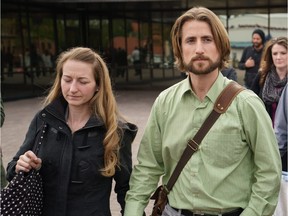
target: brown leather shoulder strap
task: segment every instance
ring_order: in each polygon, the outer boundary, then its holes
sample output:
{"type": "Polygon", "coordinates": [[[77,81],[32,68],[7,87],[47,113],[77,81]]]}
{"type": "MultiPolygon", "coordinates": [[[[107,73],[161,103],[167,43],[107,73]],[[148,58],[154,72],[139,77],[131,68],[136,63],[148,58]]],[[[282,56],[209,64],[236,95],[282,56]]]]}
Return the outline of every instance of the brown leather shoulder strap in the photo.
{"type": "Polygon", "coordinates": [[[166,186],[164,186],[164,187],[168,194],[177,180],[182,170],[186,164],[193,154],[193,153],[197,151],[201,142],[207,133],[216,121],[220,115],[226,111],[233,100],[240,91],[244,90],[244,87],[233,81],[227,85],[218,97],[214,105],[214,107],[212,111],[208,117],[206,119],[198,131],[195,135],[193,139],[188,140],[188,143],[180,159],[177,164],[175,169],[172,174],[166,186]]]}
{"type": "Polygon", "coordinates": [[[227,85],[218,97],[214,105],[214,110],[217,112],[222,114],[222,113],[226,112],[226,111],[232,102],[235,97],[236,97],[238,93],[244,89],[244,87],[234,81],[232,81],[227,85]]]}

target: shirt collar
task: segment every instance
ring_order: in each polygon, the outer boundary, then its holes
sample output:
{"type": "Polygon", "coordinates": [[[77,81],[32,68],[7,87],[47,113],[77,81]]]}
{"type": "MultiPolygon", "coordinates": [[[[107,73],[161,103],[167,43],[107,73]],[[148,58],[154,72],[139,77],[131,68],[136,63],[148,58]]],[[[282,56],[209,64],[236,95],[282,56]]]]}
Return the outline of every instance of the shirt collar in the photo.
{"type": "MultiPolygon", "coordinates": [[[[220,94],[223,89],[229,82],[229,80],[224,78],[224,77],[220,71],[217,78],[215,81],[208,92],[206,96],[210,100],[214,103],[215,103],[217,98],[220,94]]],[[[186,79],[182,81],[182,84],[180,90],[182,97],[186,92],[190,92],[194,94],[191,87],[190,82],[190,78],[188,75],[186,79]]]]}
{"type": "Polygon", "coordinates": [[[190,79],[189,74],[182,82],[182,84],[180,88],[180,92],[181,94],[179,95],[183,96],[186,92],[191,92],[192,94],[192,91],[190,83],[190,79]]]}
{"type": "Polygon", "coordinates": [[[220,71],[217,78],[209,90],[206,96],[207,97],[214,103],[215,103],[218,97],[224,88],[228,83],[229,81],[226,79],[224,77],[220,71]]]}

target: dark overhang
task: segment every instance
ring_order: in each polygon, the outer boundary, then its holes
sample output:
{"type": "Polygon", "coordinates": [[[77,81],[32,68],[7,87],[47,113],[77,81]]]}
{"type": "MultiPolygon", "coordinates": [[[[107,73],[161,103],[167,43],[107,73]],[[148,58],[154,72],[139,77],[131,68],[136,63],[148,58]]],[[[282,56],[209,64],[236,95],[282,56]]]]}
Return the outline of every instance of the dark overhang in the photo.
{"type": "Polygon", "coordinates": [[[143,10],[147,9],[154,10],[185,10],[194,6],[203,6],[211,9],[222,10],[241,10],[256,9],[253,13],[257,13],[258,9],[260,13],[262,9],[276,9],[280,12],[287,12],[287,0],[225,0],[2,0],[2,3],[13,3],[23,5],[36,6],[40,4],[50,6],[52,5],[57,8],[64,5],[69,8],[69,5],[74,6],[76,5],[89,6],[90,10],[106,10],[110,9],[110,10],[119,8],[127,10],[143,10]]]}

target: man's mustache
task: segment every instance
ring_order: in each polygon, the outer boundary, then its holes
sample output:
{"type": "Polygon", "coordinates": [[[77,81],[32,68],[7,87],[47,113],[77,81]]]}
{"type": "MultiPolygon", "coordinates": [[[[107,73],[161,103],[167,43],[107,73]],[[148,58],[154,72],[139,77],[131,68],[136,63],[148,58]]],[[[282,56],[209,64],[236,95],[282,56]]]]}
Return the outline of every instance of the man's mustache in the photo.
{"type": "Polygon", "coordinates": [[[208,60],[210,59],[206,56],[202,55],[197,55],[191,59],[191,61],[200,60],[208,60]]]}

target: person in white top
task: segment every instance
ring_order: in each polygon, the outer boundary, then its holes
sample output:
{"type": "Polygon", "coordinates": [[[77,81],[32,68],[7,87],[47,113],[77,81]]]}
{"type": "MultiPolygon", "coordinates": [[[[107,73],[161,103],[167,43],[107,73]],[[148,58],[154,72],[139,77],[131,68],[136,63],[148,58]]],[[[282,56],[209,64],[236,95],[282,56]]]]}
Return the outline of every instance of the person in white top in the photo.
{"type": "Polygon", "coordinates": [[[135,71],[135,76],[139,75],[142,76],[141,64],[140,57],[140,49],[139,51],[138,47],[135,47],[134,51],[133,49],[131,56],[132,54],[132,58],[135,71]]]}

